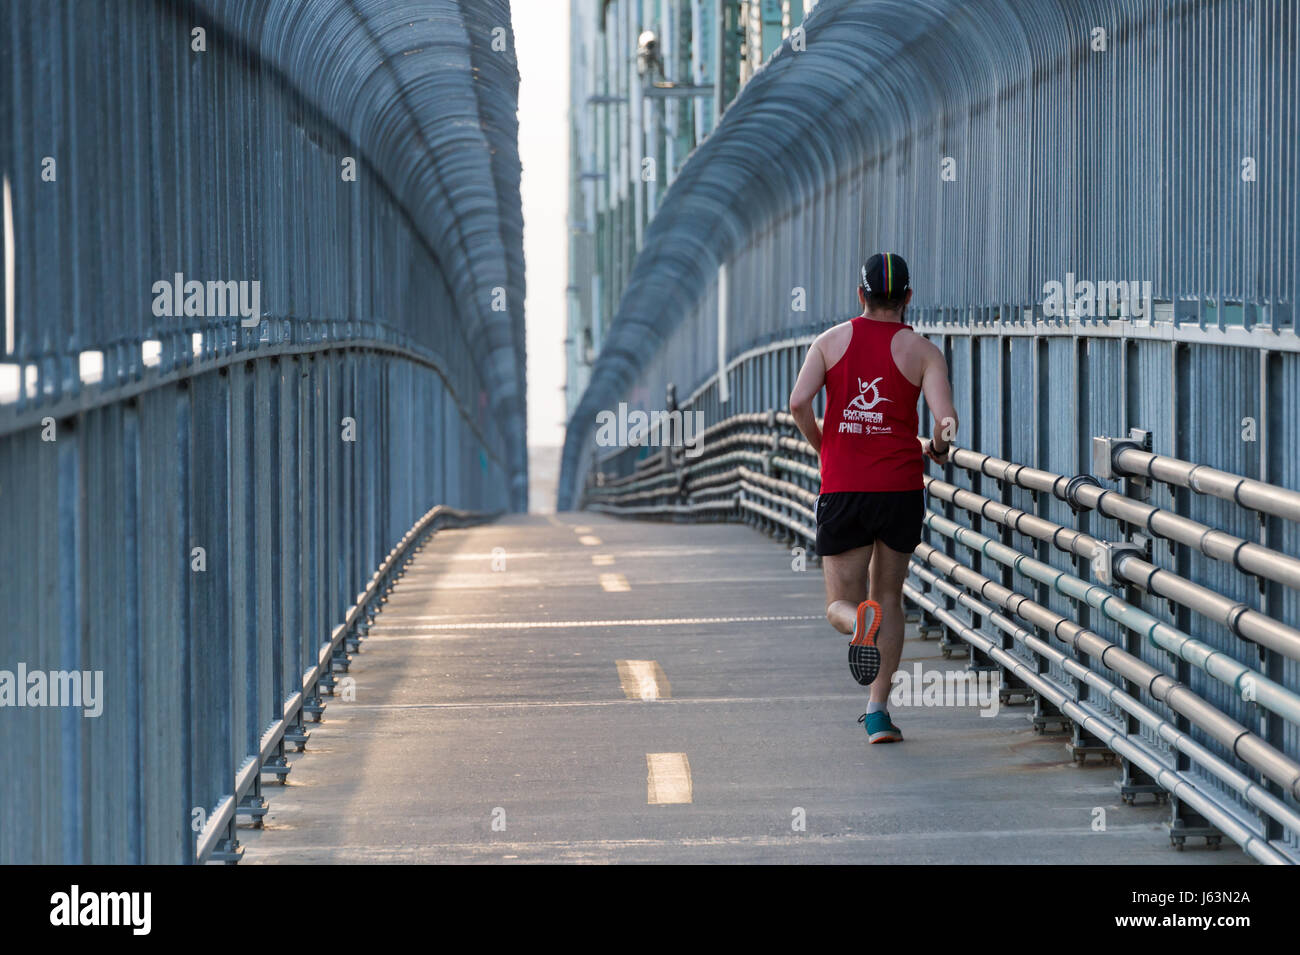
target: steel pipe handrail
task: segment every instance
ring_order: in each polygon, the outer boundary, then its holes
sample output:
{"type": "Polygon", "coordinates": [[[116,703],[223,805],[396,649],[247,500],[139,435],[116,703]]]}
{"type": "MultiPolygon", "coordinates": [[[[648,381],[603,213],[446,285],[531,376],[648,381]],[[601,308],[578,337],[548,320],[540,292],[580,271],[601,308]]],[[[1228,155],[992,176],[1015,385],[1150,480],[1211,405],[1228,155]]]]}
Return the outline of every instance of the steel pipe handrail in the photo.
{"type": "Polygon", "coordinates": [[[597,512],[615,515],[640,514],[691,514],[699,511],[715,509],[729,510],[735,508],[735,500],[728,502],[702,502],[698,503],[632,507],[623,508],[599,503],[589,505],[590,509],[597,512]]]}
{"type": "Polygon", "coordinates": [[[1164,788],[1189,804],[1257,860],[1271,864],[1287,864],[1291,861],[1259,836],[1235,815],[1207,796],[1184,775],[1170,768],[1129,737],[1117,731],[1058,688],[1054,682],[1030,669],[1026,664],[965,624],[957,616],[926,596],[910,583],[905,582],[903,588],[905,596],[932,616],[944,623],[962,638],[1002,665],[1112,749],[1143,769],[1164,788]]]}
{"type": "Polygon", "coordinates": [[[656,458],[654,467],[642,470],[634,468],[632,473],[620,477],[606,478],[602,485],[592,485],[593,488],[615,488],[643,481],[655,476],[657,472],[663,470],[663,462],[661,458],[656,458]]]}
{"type": "Polygon", "coordinates": [[[1058,639],[1146,689],[1154,697],[1189,719],[1239,757],[1287,789],[1293,796],[1300,797],[1300,764],[1281,753],[1250,730],[1217,709],[1185,685],[1096,633],[1017,592],[993,581],[967,565],[939,551],[931,545],[922,542],[916,549],[916,555],[943,573],[1019,617],[1050,632],[1058,639]]]}
{"type": "MultiPolygon", "coordinates": [[[[600,485],[589,484],[583,489],[586,495],[597,495],[607,493],[607,489],[626,489],[652,483],[652,478],[668,476],[666,466],[683,467],[689,473],[709,466],[709,461],[719,450],[739,446],[762,447],[766,453],[781,449],[800,453],[818,462],[818,454],[806,440],[786,435],[757,432],[741,432],[719,440],[709,440],[738,427],[757,425],[795,427],[794,419],[787,413],[740,413],[723,419],[701,432],[701,440],[706,452],[698,459],[688,463],[666,460],[662,454],[636,462],[633,473],[615,478],[607,478],[600,485]]],[[[817,480],[821,474],[816,468],[782,457],[774,457],[775,462],[788,469],[817,480]]]]}
{"type": "Polygon", "coordinates": [[[930,511],[924,519],[927,527],[1038,582],[1051,586],[1056,592],[1097,609],[1130,631],[1141,635],[1160,648],[1174,654],[1232,689],[1246,702],[1255,702],[1295,724],[1300,726],[1300,697],[1256,670],[1167,624],[1147,612],[1124,601],[1106,589],[1023,554],[972,529],[930,511]]]}
{"type": "Polygon", "coordinates": [[[1272,580],[1292,588],[1300,588],[1300,560],[1158,507],[1133,500],[1119,492],[1080,482],[1073,478],[1011,462],[968,449],[954,448],[951,460],[955,465],[1031,490],[1047,492],[1072,506],[1098,510],[1106,516],[1145,528],[1154,535],[1193,547],[1207,556],[1233,565],[1239,570],[1272,580]]]}
{"type": "MultiPolygon", "coordinates": [[[[1267,647],[1293,659],[1300,660],[1300,630],[1156,565],[1130,552],[1120,552],[1114,559],[1113,569],[1116,575],[1128,583],[1186,607],[1243,638],[1267,647]]],[[[1028,536],[1051,544],[1061,551],[1090,560],[1095,558],[1103,545],[1099,539],[951,484],[925,476],[926,488],[934,496],[1028,536]]]]}
{"type": "MultiPolygon", "coordinates": [[[[773,416],[759,413],[746,413],[731,416],[706,429],[701,434],[701,442],[708,451],[702,458],[706,457],[720,449],[736,446],[755,445],[770,451],[778,446],[806,453],[815,457],[816,453],[807,442],[786,436],[765,434],[761,432],[742,432],[717,441],[708,439],[740,426],[771,424],[773,416]]],[[[636,462],[633,473],[615,478],[608,478],[600,485],[588,485],[588,491],[633,485],[668,472],[667,467],[680,467],[683,462],[659,454],[636,462]]],[[[707,463],[702,460],[689,466],[697,467],[707,463]]]]}
{"type": "Polygon", "coordinates": [[[729,481],[721,484],[704,488],[693,494],[687,503],[697,503],[697,499],[712,499],[720,495],[731,494],[734,498],[735,493],[741,489],[741,482],[735,470],[728,472],[729,481]]]}
{"type": "Polygon", "coordinates": [[[668,472],[645,479],[629,483],[619,486],[594,486],[588,490],[591,495],[599,497],[621,497],[634,493],[646,495],[653,495],[657,493],[665,493],[671,489],[676,487],[676,483],[679,479],[677,472],[668,472]]]}
{"type": "Polygon", "coordinates": [[[1079,681],[1100,692],[1111,702],[1157,733],[1160,737],[1237,790],[1250,803],[1293,830],[1300,832],[1300,813],[1196,741],[1188,734],[1103,676],[988,606],[963,589],[914,559],[909,565],[910,573],[956,600],[968,609],[983,616],[1031,652],[1045,659],[1079,681]]]}
{"type": "Polygon", "coordinates": [[[818,468],[778,456],[773,456],[771,460],[773,465],[816,481],[820,481],[820,472],[818,468]]]}
{"type": "Polygon", "coordinates": [[[736,480],[739,475],[740,465],[729,470],[690,480],[689,485],[689,493],[693,494],[702,492],[714,485],[736,480]]]}
{"type": "Polygon", "coordinates": [[[241,347],[225,352],[194,356],[193,360],[162,370],[146,368],[138,378],[105,388],[87,384],[74,393],[62,393],[47,403],[41,403],[39,392],[36,399],[26,402],[0,403],[0,438],[40,425],[44,417],[62,419],[137,398],[149,392],[212,372],[217,372],[245,362],[281,357],[322,355],[340,351],[368,351],[405,359],[436,372],[450,395],[464,422],[481,442],[484,450],[495,463],[502,464],[496,452],[473,417],[463,411],[470,405],[461,401],[455,390],[455,384],[438,355],[410,342],[405,343],[373,338],[360,337],[306,342],[259,343],[252,347],[241,347]]]}
{"type": "MultiPolygon", "coordinates": [[[[742,465],[725,472],[692,483],[689,489],[689,496],[699,493],[718,494],[718,489],[710,485],[735,483],[737,477],[744,478],[740,485],[777,502],[783,502],[781,498],[774,496],[771,491],[797,498],[806,503],[815,504],[817,495],[798,486],[747,468],[742,465]]],[[[678,485],[637,491],[611,496],[601,495],[601,504],[616,505],[626,502],[661,497],[676,497],[678,485]]],[[[798,510],[815,521],[815,512],[809,508],[792,501],[783,501],[790,507],[798,510]]]]}
{"type": "MultiPolygon", "coordinates": [[[[743,466],[704,478],[704,483],[694,480],[684,485],[679,477],[683,472],[688,479],[696,470],[712,468],[738,459],[752,463],[761,463],[768,459],[746,452],[718,452],[733,446],[757,446],[771,450],[782,440],[790,441],[800,451],[799,444],[812,453],[811,446],[806,443],[753,432],[743,432],[706,445],[708,452],[699,460],[677,471],[661,471],[645,477],[637,472],[617,482],[608,481],[587,488],[588,496],[609,505],[660,497],[694,496],[697,490],[739,474],[748,480],[747,486],[755,493],[780,503],[780,500],[758,488],[762,486],[812,504],[816,502],[817,494],[790,482],[754,471],[743,466]]],[[[721,428],[715,426],[714,434],[742,425],[751,425],[758,422],[773,423],[774,415],[740,414],[724,420],[721,428]]],[[[788,501],[788,505],[815,521],[815,511],[788,501]]],[[[782,465],[791,470],[811,470],[796,462],[781,459],[782,465]]]]}
{"type": "Polygon", "coordinates": [[[1300,523],[1300,492],[1210,467],[1167,456],[1154,454],[1131,446],[1119,445],[1112,456],[1112,466],[1117,472],[1149,478],[1235,503],[1243,507],[1300,523]]]}
{"type": "Polygon", "coordinates": [[[799,499],[806,504],[816,505],[818,494],[786,481],[747,468],[742,465],[738,469],[742,476],[756,483],[761,484],[775,490],[780,490],[799,499]]]}
{"type": "Polygon", "coordinates": [[[815,522],[816,518],[815,511],[798,503],[782,498],[771,490],[758,484],[747,481],[741,481],[741,491],[755,495],[779,506],[783,506],[815,522]]]}
{"type": "Polygon", "coordinates": [[[741,507],[754,512],[768,520],[778,523],[794,533],[810,540],[815,540],[815,532],[808,527],[793,519],[753,501],[742,498],[738,502],[741,507]]]}

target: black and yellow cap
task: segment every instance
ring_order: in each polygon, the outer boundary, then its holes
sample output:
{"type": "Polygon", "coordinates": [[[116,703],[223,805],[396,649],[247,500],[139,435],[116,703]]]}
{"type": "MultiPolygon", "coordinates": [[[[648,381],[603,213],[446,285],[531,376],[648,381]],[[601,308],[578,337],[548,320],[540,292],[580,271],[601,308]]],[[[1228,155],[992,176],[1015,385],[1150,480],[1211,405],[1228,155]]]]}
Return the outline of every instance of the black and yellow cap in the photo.
{"type": "Polygon", "coordinates": [[[903,257],[895,253],[884,252],[876,254],[869,258],[862,267],[860,275],[860,285],[869,298],[884,299],[890,301],[900,301],[910,288],[910,276],[907,264],[903,257]]]}

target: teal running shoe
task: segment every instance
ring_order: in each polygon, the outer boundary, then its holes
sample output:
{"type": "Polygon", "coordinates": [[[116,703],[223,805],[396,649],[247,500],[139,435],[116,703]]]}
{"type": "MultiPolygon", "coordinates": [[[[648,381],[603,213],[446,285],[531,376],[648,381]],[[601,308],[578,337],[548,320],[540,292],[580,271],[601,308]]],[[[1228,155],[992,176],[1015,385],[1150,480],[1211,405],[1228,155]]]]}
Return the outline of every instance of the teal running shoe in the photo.
{"type": "Polygon", "coordinates": [[[879,711],[871,713],[864,713],[857,722],[863,723],[865,729],[868,734],[870,743],[888,743],[904,741],[900,730],[892,722],[887,711],[879,711]]]}

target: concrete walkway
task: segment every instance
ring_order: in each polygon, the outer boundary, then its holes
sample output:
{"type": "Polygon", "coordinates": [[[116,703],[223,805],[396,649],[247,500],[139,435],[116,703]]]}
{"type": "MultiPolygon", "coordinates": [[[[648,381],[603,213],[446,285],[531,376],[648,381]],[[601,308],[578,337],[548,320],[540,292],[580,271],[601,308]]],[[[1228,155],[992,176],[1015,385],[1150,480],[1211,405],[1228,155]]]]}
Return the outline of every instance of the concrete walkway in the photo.
{"type": "MultiPolygon", "coordinates": [[[[1175,853],[1164,828],[1168,807],[1122,805],[1113,766],[1072,764],[1061,736],[1035,736],[1022,704],[985,719],[975,708],[901,707],[892,712],[907,739],[902,745],[869,746],[858,722],[866,696],[848,675],[844,639],[825,624],[821,573],[792,571],[790,552],[746,527],[625,522],[586,513],[511,518],[490,526],[438,532],[416,558],[354,660],[355,700],[333,699],[283,787],[269,785],[266,830],[240,829],[248,863],[450,862],[1237,863],[1249,861],[1229,843],[1215,853],[1197,844],[1175,853]],[[1105,809],[1106,832],[1093,831],[1094,808],[1105,809]]],[[[908,635],[903,666],[961,670],[965,662],[943,660],[936,645],[908,635]]]]}

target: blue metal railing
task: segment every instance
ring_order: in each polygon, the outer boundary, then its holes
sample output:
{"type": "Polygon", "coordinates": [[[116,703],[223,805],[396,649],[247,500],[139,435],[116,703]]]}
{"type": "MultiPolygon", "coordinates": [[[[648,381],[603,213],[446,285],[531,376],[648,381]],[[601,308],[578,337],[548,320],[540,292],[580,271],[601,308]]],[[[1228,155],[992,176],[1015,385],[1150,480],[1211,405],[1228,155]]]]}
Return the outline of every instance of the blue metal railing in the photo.
{"type": "Polygon", "coordinates": [[[0,171],[8,197],[5,350],[0,356],[0,611],[0,862],[183,862],[238,859],[237,824],[258,823],[267,808],[262,783],[286,776],[286,750],[303,746],[374,606],[400,570],[408,547],[435,528],[524,502],[522,264],[514,109],[518,84],[506,1],[399,3],[329,0],[307,4],[130,2],[9,4],[0,16],[0,130],[0,171]],[[97,685],[95,717],[49,693],[5,699],[5,675],[21,670],[97,685]]]}

